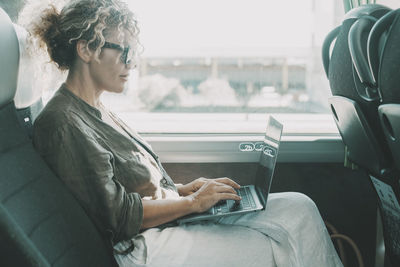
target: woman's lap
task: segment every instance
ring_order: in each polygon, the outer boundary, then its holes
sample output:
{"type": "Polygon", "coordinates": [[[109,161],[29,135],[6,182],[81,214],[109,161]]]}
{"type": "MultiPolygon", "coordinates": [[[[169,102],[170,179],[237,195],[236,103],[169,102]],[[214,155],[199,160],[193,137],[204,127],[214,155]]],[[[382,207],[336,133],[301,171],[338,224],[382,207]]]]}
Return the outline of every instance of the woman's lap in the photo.
{"type": "MultiPolygon", "coordinates": [[[[191,224],[163,229],[150,229],[142,233],[147,247],[147,266],[277,266],[342,266],[331,242],[319,213],[313,201],[303,194],[295,193],[276,193],[269,196],[266,210],[242,215],[225,217],[221,219],[216,223],[207,222],[200,224],[191,224]]],[[[129,266],[136,266],[132,262],[129,266]]]]}
{"type": "Polygon", "coordinates": [[[284,193],[269,194],[266,210],[261,212],[252,213],[241,216],[232,216],[221,219],[220,223],[232,225],[241,225],[263,233],[271,238],[271,245],[277,266],[305,266],[309,267],[314,266],[343,266],[335,250],[320,214],[314,202],[307,196],[300,193],[288,192],[284,193]]]}
{"type": "Polygon", "coordinates": [[[208,222],[210,223],[195,224],[169,228],[162,230],[162,231],[155,229],[144,234],[146,240],[149,256],[148,260],[149,266],[254,266],[275,266],[271,246],[270,239],[259,232],[246,227],[231,225],[222,225],[208,222]]]}

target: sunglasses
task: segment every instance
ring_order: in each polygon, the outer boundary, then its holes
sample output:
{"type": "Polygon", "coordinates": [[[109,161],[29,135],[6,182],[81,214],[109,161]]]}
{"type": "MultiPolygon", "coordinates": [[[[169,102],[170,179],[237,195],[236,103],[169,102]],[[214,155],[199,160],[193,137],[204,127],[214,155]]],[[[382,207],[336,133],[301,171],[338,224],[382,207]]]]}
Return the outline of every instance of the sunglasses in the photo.
{"type": "Polygon", "coordinates": [[[108,48],[117,50],[121,52],[122,52],[120,59],[122,63],[126,64],[126,65],[131,63],[132,59],[133,59],[134,53],[133,49],[130,49],[130,46],[124,47],[121,46],[121,45],[109,42],[105,42],[102,48],[108,48]]]}

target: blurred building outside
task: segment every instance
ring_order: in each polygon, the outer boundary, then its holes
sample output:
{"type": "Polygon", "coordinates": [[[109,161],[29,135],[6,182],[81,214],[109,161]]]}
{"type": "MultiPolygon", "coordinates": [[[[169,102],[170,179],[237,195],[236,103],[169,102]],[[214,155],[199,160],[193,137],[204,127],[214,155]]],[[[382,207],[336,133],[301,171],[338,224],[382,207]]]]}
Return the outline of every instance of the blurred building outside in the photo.
{"type": "MultiPolygon", "coordinates": [[[[204,113],[329,113],[328,98],[330,94],[329,85],[322,66],[321,49],[323,40],[329,31],[340,24],[343,13],[342,1],[337,0],[323,1],[312,0],[311,8],[313,30],[311,28],[310,46],[306,48],[302,47],[285,47],[259,51],[252,49],[241,51],[239,56],[224,50],[220,56],[193,56],[189,53],[178,56],[148,57],[141,57],[138,62],[138,68],[133,72],[123,96],[106,94],[102,101],[122,112],[134,111],[139,112],[204,113]]],[[[194,51],[194,54],[214,54],[210,51],[194,51]]]]}

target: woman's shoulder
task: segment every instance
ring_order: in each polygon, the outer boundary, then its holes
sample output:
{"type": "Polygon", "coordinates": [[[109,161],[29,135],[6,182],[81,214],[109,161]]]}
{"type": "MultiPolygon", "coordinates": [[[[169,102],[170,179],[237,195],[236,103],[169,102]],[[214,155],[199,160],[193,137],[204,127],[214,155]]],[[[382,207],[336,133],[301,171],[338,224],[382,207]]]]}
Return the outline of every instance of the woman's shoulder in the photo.
{"type": "Polygon", "coordinates": [[[84,111],[79,108],[79,105],[76,104],[73,99],[59,89],[54,95],[44,108],[36,119],[33,126],[33,132],[34,138],[47,138],[59,132],[74,132],[78,131],[83,133],[88,132],[86,128],[88,123],[84,120],[90,119],[83,115],[84,111]]]}
{"type": "Polygon", "coordinates": [[[34,127],[56,127],[64,125],[65,123],[69,123],[74,122],[77,118],[75,109],[72,103],[66,99],[64,95],[59,93],[59,91],[57,91],[50,101],[46,105],[34,122],[34,127]]]}

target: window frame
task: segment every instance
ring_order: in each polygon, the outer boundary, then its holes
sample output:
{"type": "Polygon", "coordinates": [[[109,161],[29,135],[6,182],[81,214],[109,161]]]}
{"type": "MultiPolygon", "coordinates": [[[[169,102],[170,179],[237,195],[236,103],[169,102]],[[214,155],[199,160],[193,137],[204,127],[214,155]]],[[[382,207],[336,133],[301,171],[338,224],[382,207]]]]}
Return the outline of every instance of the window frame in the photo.
{"type": "MultiPolygon", "coordinates": [[[[191,134],[182,135],[172,134],[155,135],[147,134],[141,134],[147,142],[148,141],[163,163],[206,163],[229,162],[257,162],[259,157],[259,152],[255,151],[247,152],[243,152],[239,150],[239,144],[246,142],[250,142],[255,143],[263,140],[263,135],[223,135],[191,134]]],[[[344,146],[340,135],[326,136],[319,136],[315,135],[307,136],[292,136],[282,135],[281,145],[277,162],[343,162],[344,158],[344,146]]]]}
{"type": "Polygon", "coordinates": [[[166,163],[195,163],[218,162],[258,162],[258,152],[243,152],[239,150],[239,144],[247,142],[258,142],[263,140],[268,115],[272,115],[284,124],[284,128],[278,162],[344,162],[344,145],[331,114],[227,114],[227,120],[223,121],[224,114],[208,114],[201,120],[202,115],[196,114],[179,114],[185,119],[177,118],[175,113],[169,116],[165,114],[137,113],[123,113],[119,115],[125,122],[129,126],[137,131],[145,140],[149,142],[162,161],[166,163]],[[223,129],[231,123],[237,128],[252,129],[241,131],[230,131],[233,129],[223,129]],[[222,120],[225,124],[213,130],[211,125],[221,124],[222,120]],[[208,116],[219,116],[217,120],[211,121],[208,116]],[[240,120],[247,117],[251,119],[248,121],[240,120]],[[194,124],[197,128],[193,129],[194,124]]]}

